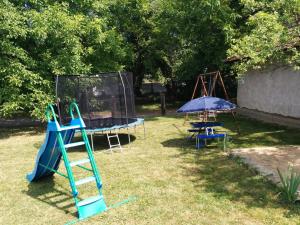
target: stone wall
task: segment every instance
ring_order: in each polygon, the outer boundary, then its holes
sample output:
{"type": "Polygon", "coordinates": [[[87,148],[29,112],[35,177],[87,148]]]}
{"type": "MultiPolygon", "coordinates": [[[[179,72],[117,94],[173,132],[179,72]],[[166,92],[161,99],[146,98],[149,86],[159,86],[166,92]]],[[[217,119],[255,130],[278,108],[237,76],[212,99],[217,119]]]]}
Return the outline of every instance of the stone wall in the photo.
{"type": "Polygon", "coordinates": [[[238,102],[239,107],[255,110],[268,113],[277,114],[289,117],[300,118],[300,71],[295,71],[291,68],[269,68],[265,70],[253,71],[248,72],[244,77],[239,80],[238,85],[237,104],[238,102]]]}

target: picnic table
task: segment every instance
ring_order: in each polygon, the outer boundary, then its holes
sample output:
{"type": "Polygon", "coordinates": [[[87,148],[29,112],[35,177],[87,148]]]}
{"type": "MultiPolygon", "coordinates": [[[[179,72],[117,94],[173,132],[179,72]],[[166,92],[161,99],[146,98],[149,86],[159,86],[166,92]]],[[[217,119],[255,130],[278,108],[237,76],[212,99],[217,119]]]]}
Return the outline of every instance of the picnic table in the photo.
{"type": "Polygon", "coordinates": [[[220,126],[224,126],[224,123],[220,122],[192,122],[189,124],[191,124],[193,128],[198,128],[213,127],[220,126]]]}
{"type": "Polygon", "coordinates": [[[192,127],[192,129],[188,129],[188,133],[189,132],[193,134],[188,138],[192,139],[196,134],[200,134],[203,131],[208,127],[213,127],[224,126],[224,123],[220,122],[190,122],[190,123],[192,127]]]}
{"type": "Polygon", "coordinates": [[[187,130],[193,134],[190,137],[191,140],[195,135],[196,139],[196,148],[198,149],[201,147],[206,145],[206,140],[209,139],[218,139],[223,138],[223,149],[227,148],[226,147],[226,133],[215,133],[213,127],[224,126],[224,123],[220,122],[191,122],[190,124],[192,125],[192,129],[189,129],[187,130]]]}

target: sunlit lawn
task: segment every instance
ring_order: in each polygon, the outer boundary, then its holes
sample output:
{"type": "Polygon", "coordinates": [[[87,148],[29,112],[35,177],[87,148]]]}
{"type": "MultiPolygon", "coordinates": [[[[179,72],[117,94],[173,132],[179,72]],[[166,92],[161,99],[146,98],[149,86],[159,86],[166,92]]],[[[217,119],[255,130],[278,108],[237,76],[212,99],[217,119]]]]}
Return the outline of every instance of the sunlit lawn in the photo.
{"type": "MultiPolygon", "coordinates": [[[[183,119],[175,117],[146,117],[146,137],[144,141],[142,127],[137,128],[136,133],[131,132],[133,141],[130,145],[126,144],[126,135],[121,135],[124,148],[123,154],[117,151],[112,154],[107,154],[102,150],[107,149],[107,139],[101,136],[96,137],[96,152],[95,157],[102,176],[104,196],[108,205],[114,204],[133,196],[138,199],[81,222],[79,224],[179,224],[299,224],[300,218],[300,209],[298,205],[291,206],[284,204],[278,196],[278,191],[275,187],[237,161],[231,159],[214,143],[210,145],[206,149],[198,151],[194,148],[194,141],[189,141],[185,138],[187,126],[183,126],[183,119]]],[[[30,184],[25,180],[25,175],[32,170],[37,152],[44,139],[44,129],[27,129],[0,130],[0,224],[62,224],[76,219],[76,213],[67,180],[57,175],[51,178],[30,184]]],[[[252,120],[240,119],[241,136],[236,136],[234,124],[230,116],[224,116],[220,119],[225,121],[225,129],[231,136],[229,148],[263,145],[268,146],[277,145],[300,144],[300,130],[288,130],[282,127],[268,125],[252,120]]],[[[85,153],[78,148],[70,152],[70,159],[76,159],[83,158],[85,153]]],[[[92,195],[93,188],[87,185],[78,190],[85,196],[92,195]]],[[[82,177],[86,173],[76,170],[77,174],[82,177]]]]}

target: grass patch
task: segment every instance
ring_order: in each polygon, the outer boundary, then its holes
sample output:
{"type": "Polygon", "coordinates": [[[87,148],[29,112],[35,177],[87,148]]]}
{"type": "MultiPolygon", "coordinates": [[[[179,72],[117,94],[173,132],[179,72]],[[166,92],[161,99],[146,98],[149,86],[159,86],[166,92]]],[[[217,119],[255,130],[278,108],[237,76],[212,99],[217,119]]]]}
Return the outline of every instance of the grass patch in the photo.
{"type": "MultiPolygon", "coordinates": [[[[126,142],[126,135],[121,135],[121,141],[126,149],[122,153],[106,154],[103,150],[108,148],[106,138],[100,136],[96,137],[96,152],[95,157],[102,176],[104,196],[108,205],[114,204],[131,196],[137,196],[137,200],[81,222],[78,224],[255,224],[299,224],[300,216],[300,207],[296,205],[290,206],[280,201],[277,195],[278,191],[275,186],[267,182],[260,176],[248,169],[243,165],[229,158],[214,142],[205,149],[199,151],[195,150],[194,143],[185,139],[187,125],[183,127],[183,119],[175,117],[147,117],[146,123],[147,137],[144,141],[142,127],[132,134],[135,138],[129,146],[126,142]]],[[[42,143],[45,135],[43,129],[22,129],[0,130],[0,198],[1,202],[0,213],[0,224],[63,224],[76,218],[76,211],[70,193],[68,181],[57,175],[29,185],[24,176],[33,169],[34,161],[39,147],[42,143]]],[[[283,145],[300,145],[300,131],[279,126],[274,126],[243,118],[239,119],[241,135],[237,135],[234,124],[230,116],[223,116],[219,119],[225,122],[224,130],[231,136],[230,148],[241,147],[283,145]]],[[[74,149],[70,154],[70,158],[74,160],[84,157],[85,153],[80,149],[74,149]]],[[[84,196],[91,196],[94,189],[88,185],[78,190],[84,196]]],[[[82,171],[77,171],[80,176],[87,175],[82,171]]],[[[61,171],[65,171],[62,165],[61,171]]]]}

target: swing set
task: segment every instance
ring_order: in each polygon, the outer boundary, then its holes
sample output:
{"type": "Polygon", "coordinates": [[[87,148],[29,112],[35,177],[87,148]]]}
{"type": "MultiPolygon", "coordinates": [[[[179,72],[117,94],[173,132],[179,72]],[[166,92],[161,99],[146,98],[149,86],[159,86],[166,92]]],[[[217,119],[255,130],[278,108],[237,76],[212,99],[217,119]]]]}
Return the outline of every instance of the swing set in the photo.
{"type": "MultiPolygon", "coordinates": [[[[226,100],[229,100],[228,94],[223,81],[220,71],[216,71],[212,72],[204,73],[198,75],[196,81],[191,99],[191,100],[195,98],[199,87],[200,85],[200,95],[201,97],[205,96],[209,96],[216,97],[216,88],[218,84],[221,88],[222,88],[224,96],[226,100]]],[[[214,111],[206,111],[198,114],[198,118],[203,121],[205,122],[209,120],[212,117],[215,122],[216,120],[216,112],[214,111]]],[[[185,119],[185,123],[189,118],[188,117],[188,113],[186,113],[185,119]]]]}
{"type": "Polygon", "coordinates": [[[200,80],[201,84],[201,96],[216,96],[216,84],[218,81],[218,84],[222,87],[224,94],[226,100],[230,100],[229,99],[223,80],[220,72],[219,71],[216,71],[212,72],[200,74],[197,77],[196,84],[195,84],[191,100],[195,98],[196,92],[198,88],[199,82],[200,80]]]}

